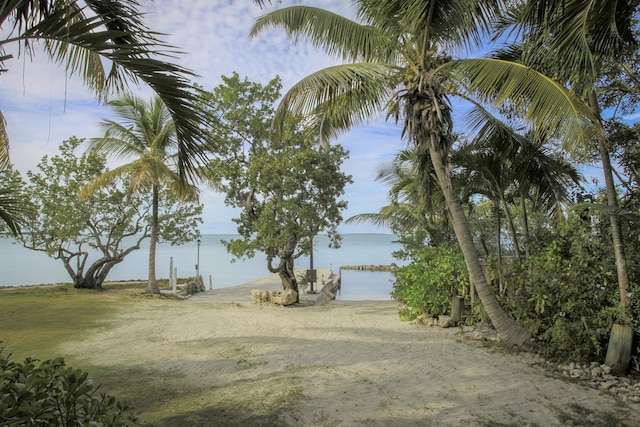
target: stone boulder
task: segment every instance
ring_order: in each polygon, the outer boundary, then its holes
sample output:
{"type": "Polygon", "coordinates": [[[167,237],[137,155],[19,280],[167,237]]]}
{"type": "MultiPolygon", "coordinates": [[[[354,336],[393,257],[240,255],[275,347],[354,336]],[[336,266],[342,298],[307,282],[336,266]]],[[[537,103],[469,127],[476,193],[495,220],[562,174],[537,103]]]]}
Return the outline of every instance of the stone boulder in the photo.
{"type": "Polygon", "coordinates": [[[206,290],[203,280],[201,276],[199,276],[192,281],[187,283],[184,288],[187,295],[193,295],[200,292],[205,292],[206,290]]]}

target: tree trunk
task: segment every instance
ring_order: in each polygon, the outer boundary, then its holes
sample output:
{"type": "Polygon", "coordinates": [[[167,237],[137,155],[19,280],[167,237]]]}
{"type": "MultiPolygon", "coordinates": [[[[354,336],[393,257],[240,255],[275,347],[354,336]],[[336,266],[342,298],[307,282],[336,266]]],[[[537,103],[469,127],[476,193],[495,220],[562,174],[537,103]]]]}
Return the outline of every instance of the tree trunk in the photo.
{"type": "Polygon", "coordinates": [[[470,230],[458,196],[453,188],[447,167],[446,161],[441,151],[431,143],[429,150],[436,175],[448,206],[455,233],[462,250],[469,273],[485,311],[496,329],[502,341],[508,344],[522,346],[529,338],[529,332],[517,323],[504,312],[491,290],[485,277],[475,248],[470,230]]]}
{"type": "Polygon", "coordinates": [[[503,285],[504,287],[503,272],[503,264],[504,264],[502,247],[501,238],[501,218],[499,205],[495,204],[496,215],[497,231],[497,247],[498,255],[497,253],[498,263],[497,279],[498,281],[499,291],[501,294],[504,292],[503,285]]]}
{"type": "MultiPolygon", "coordinates": [[[[614,253],[615,257],[621,305],[625,310],[624,318],[628,317],[627,309],[630,307],[631,303],[628,293],[629,288],[627,266],[622,234],[618,218],[614,215],[610,215],[610,221],[614,253]]],[[[613,177],[613,171],[606,140],[600,139],[598,142],[598,148],[601,159],[605,181],[607,198],[608,205],[614,208],[618,208],[618,200],[613,177]]],[[[596,92],[592,91],[589,95],[589,104],[596,117],[601,121],[601,114],[596,92]]],[[[623,320],[628,321],[628,319],[623,320]]]]}
{"type": "Polygon", "coordinates": [[[158,240],[159,228],[159,206],[159,190],[157,185],[153,185],[152,190],[152,208],[151,229],[151,233],[149,253],[149,267],[148,292],[155,294],[159,294],[160,292],[157,282],[156,275],[156,248],[158,240]]]}
{"type": "Polygon", "coordinates": [[[530,259],[530,234],[529,225],[528,214],[526,206],[526,200],[523,193],[521,199],[521,205],[523,220],[523,224],[525,239],[524,238],[525,259],[530,259]]]}
{"type": "MultiPolygon", "coordinates": [[[[610,221],[614,253],[616,264],[620,300],[623,311],[621,319],[622,323],[621,328],[629,328],[630,322],[629,310],[631,302],[628,292],[629,287],[627,266],[622,234],[619,219],[614,215],[610,215],[610,221]]],[[[606,360],[616,360],[616,370],[623,373],[627,370],[630,359],[622,357],[632,345],[633,333],[626,333],[614,334],[612,329],[607,352],[606,360]]],[[[618,208],[618,200],[613,177],[612,167],[606,140],[602,137],[598,141],[598,148],[601,159],[605,181],[608,206],[618,208]]],[[[601,113],[596,93],[594,89],[589,94],[588,103],[596,116],[601,122],[601,113]]]]}
{"type": "Polygon", "coordinates": [[[629,325],[614,324],[610,333],[610,338],[606,355],[605,364],[611,367],[613,372],[619,375],[623,375],[627,372],[631,356],[633,339],[633,327],[629,325]]]}
{"type": "Polygon", "coordinates": [[[509,207],[504,197],[501,197],[501,201],[503,208],[505,211],[505,218],[507,222],[507,226],[509,230],[513,243],[514,254],[517,261],[521,261],[521,254],[515,226],[513,222],[513,218],[509,209],[509,207]]]}
{"type": "Polygon", "coordinates": [[[297,280],[295,276],[294,265],[294,261],[293,257],[288,257],[284,259],[283,258],[282,263],[283,267],[277,272],[281,280],[284,290],[293,290],[296,294],[296,303],[299,302],[299,292],[297,280]]]}

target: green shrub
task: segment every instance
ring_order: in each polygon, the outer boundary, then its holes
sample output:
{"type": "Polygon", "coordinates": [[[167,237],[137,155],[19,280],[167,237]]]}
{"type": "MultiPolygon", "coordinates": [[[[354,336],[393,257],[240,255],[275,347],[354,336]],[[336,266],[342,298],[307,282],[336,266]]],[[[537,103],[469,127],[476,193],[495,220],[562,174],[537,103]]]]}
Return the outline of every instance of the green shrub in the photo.
{"type": "Polygon", "coordinates": [[[592,231],[587,224],[575,218],[545,246],[529,257],[526,262],[512,263],[503,275],[505,291],[497,296],[502,307],[519,322],[530,330],[540,353],[551,358],[579,361],[602,361],[611,325],[619,318],[618,287],[615,274],[615,264],[607,239],[592,231]]]}
{"type": "Polygon", "coordinates": [[[460,250],[443,247],[425,248],[414,255],[414,261],[395,272],[396,281],[391,295],[397,300],[405,304],[399,315],[404,320],[413,320],[423,314],[434,317],[450,313],[452,297],[459,295],[467,297],[469,288],[469,281],[466,266],[460,250]]]}
{"type": "Polygon", "coordinates": [[[116,401],[114,397],[103,394],[96,396],[98,387],[89,379],[86,372],[66,366],[64,360],[59,358],[38,363],[36,359],[28,358],[22,363],[12,361],[10,357],[3,355],[0,348],[0,426],[7,426],[115,426],[138,426],[136,417],[131,414],[131,408],[116,401]]]}

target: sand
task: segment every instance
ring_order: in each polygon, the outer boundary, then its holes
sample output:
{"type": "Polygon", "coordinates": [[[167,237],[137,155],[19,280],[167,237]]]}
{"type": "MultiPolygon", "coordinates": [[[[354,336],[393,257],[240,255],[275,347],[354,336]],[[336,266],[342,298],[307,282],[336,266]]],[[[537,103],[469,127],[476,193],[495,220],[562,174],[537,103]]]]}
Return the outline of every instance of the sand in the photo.
{"type": "MultiPolygon", "coordinates": [[[[156,401],[140,415],[158,426],[173,425],[396,426],[481,426],[640,425],[640,404],[619,401],[604,392],[561,378],[539,364],[540,360],[529,353],[505,351],[461,336],[457,328],[444,329],[401,322],[398,317],[398,303],[391,301],[333,301],[327,304],[284,307],[251,305],[248,294],[226,300],[222,289],[185,301],[143,298],[134,306],[125,307],[98,332],[64,343],[64,351],[80,359],[84,353],[94,367],[115,367],[125,372],[146,372],[145,389],[156,401]]],[[[275,275],[243,286],[245,291],[254,288],[279,289],[275,275]]]]}

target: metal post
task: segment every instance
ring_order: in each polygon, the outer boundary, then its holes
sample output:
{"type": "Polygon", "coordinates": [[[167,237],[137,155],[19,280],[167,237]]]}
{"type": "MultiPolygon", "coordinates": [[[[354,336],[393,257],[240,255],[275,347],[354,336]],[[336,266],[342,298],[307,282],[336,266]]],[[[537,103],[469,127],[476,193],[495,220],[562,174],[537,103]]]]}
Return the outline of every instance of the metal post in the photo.
{"type": "Polygon", "coordinates": [[[197,262],[196,267],[197,277],[200,277],[200,247],[201,241],[199,238],[197,241],[197,262]]]}

